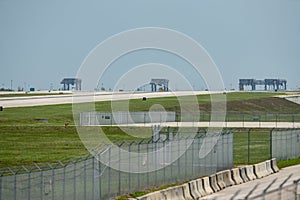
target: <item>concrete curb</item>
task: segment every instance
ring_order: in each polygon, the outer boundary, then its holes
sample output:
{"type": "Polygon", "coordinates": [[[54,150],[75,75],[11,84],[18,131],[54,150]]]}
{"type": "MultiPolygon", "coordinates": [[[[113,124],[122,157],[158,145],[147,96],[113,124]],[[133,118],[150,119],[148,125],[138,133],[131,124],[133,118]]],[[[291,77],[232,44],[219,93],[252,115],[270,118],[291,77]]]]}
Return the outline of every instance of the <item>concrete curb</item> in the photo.
{"type": "Polygon", "coordinates": [[[226,183],[224,181],[223,174],[223,170],[222,172],[218,172],[216,175],[217,179],[217,183],[220,189],[221,190],[225,188],[226,188],[226,183]]]}
{"type": "Polygon", "coordinates": [[[184,198],[187,200],[193,200],[192,195],[191,197],[189,185],[190,184],[186,183],[182,185],[184,198]]]}
{"type": "Polygon", "coordinates": [[[210,185],[209,177],[204,177],[202,178],[203,182],[203,186],[206,193],[206,194],[210,194],[214,193],[210,185]]]}
{"type": "Polygon", "coordinates": [[[164,190],[161,191],[161,192],[165,198],[166,199],[172,199],[185,200],[183,191],[183,187],[181,186],[173,186],[175,187],[168,188],[164,190]]]}
{"type": "Polygon", "coordinates": [[[240,175],[244,183],[248,182],[249,180],[246,173],[246,168],[245,167],[241,167],[240,169],[239,167],[240,175]]]}
{"type": "Polygon", "coordinates": [[[271,160],[267,160],[266,162],[265,160],[266,165],[266,169],[268,173],[268,175],[275,173],[274,172],[271,167],[271,160]]]}
{"type": "Polygon", "coordinates": [[[236,185],[243,183],[243,181],[240,175],[240,172],[238,168],[233,168],[235,169],[231,169],[232,178],[234,181],[236,185]]]}
{"type": "Polygon", "coordinates": [[[248,165],[250,166],[245,166],[246,170],[246,174],[249,180],[251,181],[256,179],[257,178],[254,173],[253,165],[248,165]]]}
{"type": "Polygon", "coordinates": [[[223,179],[226,185],[226,187],[229,187],[235,185],[235,184],[231,177],[233,177],[231,175],[231,171],[230,170],[226,170],[224,171],[223,172],[223,179]]]}
{"type": "Polygon", "coordinates": [[[193,199],[197,199],[201,197],[201,195],[198,190],[197,183],[197,181],[195,180],[189,182],[190,193],[193,198],[193,199]]]}
{"type": "Polygon", "coordinates": [[[204,189],[203,181],[202,177],[201,179],[198,179],[196,180],[198,188],[198,192],[202,195],[200,196],[204,196],[207,195],[204,189]]]}
{"type": "Polygon", "coordinates": [[[271,167],[274,173],[279,172],[279,168],[277,166],[277,162],[276,158],[272,158],[274,159],[271,159],[271,167]]]}
{"type": "Polygon", "coordinates": [[[268,175],[268,172],[266,168],[266,163],[264,162],[260,162],[262,163],[254,164],[254,172],[257,177],[258,178],[262,178],[268,175]]]}
{"type": "Polygon", "coordinates": [[[216,174],[214,174],[210,176],[209,175],[210,185],[214,192],[217,192],[221,190],[218,185],[217,183],[217,179],[216,174]]]}

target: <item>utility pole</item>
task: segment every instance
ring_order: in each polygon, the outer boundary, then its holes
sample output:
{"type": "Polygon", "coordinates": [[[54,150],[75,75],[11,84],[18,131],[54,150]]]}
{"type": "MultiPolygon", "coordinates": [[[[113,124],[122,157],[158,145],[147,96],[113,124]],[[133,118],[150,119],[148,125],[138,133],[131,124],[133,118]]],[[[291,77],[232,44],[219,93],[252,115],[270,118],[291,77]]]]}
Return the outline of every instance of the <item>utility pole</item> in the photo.
{"type": "Polygon", "coordinates": [[[11,92],[13,87],[13,85],[12,87],[13,83],[13,80],[11,80],[11,92]]]}

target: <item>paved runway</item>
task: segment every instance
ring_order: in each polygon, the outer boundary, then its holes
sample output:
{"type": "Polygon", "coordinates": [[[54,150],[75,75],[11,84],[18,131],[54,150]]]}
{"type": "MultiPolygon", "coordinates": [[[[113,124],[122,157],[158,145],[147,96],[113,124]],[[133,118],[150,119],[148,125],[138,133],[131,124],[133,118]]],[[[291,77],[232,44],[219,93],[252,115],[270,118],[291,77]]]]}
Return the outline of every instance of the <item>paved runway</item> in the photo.
{"type": "MultiPolygon", "coordinates": [[[[113,93],[111,92],[79,92],[75,94],[79,95],[89,101],[92,99],[94,101],[106,101],[117,100],[138,99],[142,99],[143,97],[152,98],[160,97],[183,96],[191,95],[208,94],[223,93],[223,91],[216,91],[212,92],[204,91],[178,91],[174,92],[162,92],[140,93],[118,92],[113,93]]],[[[0,98],[0,106],[7,107],[21,107],[34,106],[47,105],[64,104],[68,104],[73,103],[73,94],[66,94],[62,95],[52,95],[20,97],[14,97],[0,98]]]]}
{"type": "MultiPolygon", "coordinates": [[[[271,200],[283,199],[281,200],[290,199],[289,195],[293,196],[295,191],[295,185],[293,185],[293,181],[300,179],[300,165],[295,165],[297,166],[293,166],[281,169],[278,173],[273,174],[261,179],[256,179],[256,180],[226,188],[219,192],[206,196],[200,199],[207,200],[226,200],[233,199],[237,200],[244,199],[251,199],[255,197],[259,196],[264,193],[269,193],[268,196],[255,198],[256,199],[273,199],[271,200]],[[278,188],[282,187],[283,189],[281,193],[277,191],[271,192],[271,191],[280,189],[278,188]]],[[[297,192],[300,196],[300,181],[298,184],[297,192]]]]}

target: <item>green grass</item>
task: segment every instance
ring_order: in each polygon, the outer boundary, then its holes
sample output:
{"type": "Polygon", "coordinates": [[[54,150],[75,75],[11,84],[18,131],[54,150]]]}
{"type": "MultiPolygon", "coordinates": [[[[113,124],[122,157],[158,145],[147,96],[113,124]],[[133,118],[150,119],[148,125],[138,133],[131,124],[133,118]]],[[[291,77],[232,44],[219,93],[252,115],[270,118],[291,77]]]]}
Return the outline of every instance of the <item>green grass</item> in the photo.
{"type": "Polygon", "coordinates": [[[250,134],[248,139],[248,130],[246,129],[235,129],[234,131],[233,129],[234,135],[234,145],[233,149],[234,159],[234,165],[252,164],[264,161],[265,160],[270,159],[270,130],[272,129],[250,129],[250,134]]]}
{"type": "MultiPolygon", "coordinates": [[[[74,126],[71,104],[62,104],[60,105],[53,105],[29,107],[5,108],[0,114],[0,168],[9,166],[24,165],[29,165],[35,162],[42,163],[74,158],[87,153],[87,151],[81,142],[74,126]],[[65,129],[64,122],[70,122],[70,126],[65,129]],[[47,118],[47,122],[39,120],[47,118]]],[[[227,93],[227,106],[229,113],[242,112],[256,114],[262,112],[296,112],[300,113],[300,106],[285,100],[273,97],[280,93],[248,92],[227,93]]],[[[130,111],[147,111],[151,106],[156,104],[161,105],[164,109],[172,111],[180,111],[179,103],[177,97],[168,97],[166,98],[148,98],[146,102],[139,99],[129,101],[130,111]]],[[[115,141],[120,141],[139,140],[142,138],[149,139],[151,135],[151,129],[139,129],[137,132],[136,128],[124,128],[123,131],[117,128],[109,127],[105,127],[104,130],[110,140],[115,141]]],[[[260,161],[266,158],[266,154],[260,152],[268,152],[269,144],[267,140],[268,134],[263,131],[252,132],[251,138],[262,141],[255,143],[251,148],[250,160],[256,161],[260,161]]],[[[235,164],[242,164],[247,162],[248,157],[247,150],[247,131],[244,130],[234,135],[236,143],[234,148],[235,156],[235,164]]],[[[200,113],[204,114],[210,110],[210,95],[197,95],[200,108],[200,113]]],[[[97,111],[111,111],[111,101],[105,102],[96,102],[95,106],[97,111]]],[[[113,102],[117,107],[124,104],[124,101],[113,102]]],[[[236,120],[240,118],[240,115],[232,116],[231,120],[236,120]]],[[[206,118],[201,120],[209,120],[209,116],[202,115],[206,118]]],[[[188,113],[192,111],[187,108],[188,113]]],[[[189,99],[184,97],[181,99],[189,99]]]]}
{"type": "Polygon", "coordinates": [[[55,127],[47,126],[49,127],[41,126],[36,127],[20,126],[22,127],[16,126],[12,127],[1,127],[0,132],[1,139],[0,142],[0,168],[7,167],[25,165],[31,166],[33,162],[34,163],[42,164],[46,162],[53,162],[60,161],[65,162],[83,155],[87,155],[88,152],[85,148],[80,140],[74,127],[55,127]]]}
{"type": "Polygon", "coordinates": [[[296,158],[298,159],[284,160],[277,161],[277,164],[280,169],[286,167],[300,164],[300,158],[296,158]]]}
{"type": "Polygon", "coordinates": [[[43,106],[27,107],[5,108],[0,114],[0,126],[6,125],[21,126],[29,126],[27,125],[36,126],[63,126],[66,121],[73,123],[72,104],[62,104],[60,105],[51,105],[43,106]],[[41,123],[38,119],[48,119],[48,123],[41,123]]]}

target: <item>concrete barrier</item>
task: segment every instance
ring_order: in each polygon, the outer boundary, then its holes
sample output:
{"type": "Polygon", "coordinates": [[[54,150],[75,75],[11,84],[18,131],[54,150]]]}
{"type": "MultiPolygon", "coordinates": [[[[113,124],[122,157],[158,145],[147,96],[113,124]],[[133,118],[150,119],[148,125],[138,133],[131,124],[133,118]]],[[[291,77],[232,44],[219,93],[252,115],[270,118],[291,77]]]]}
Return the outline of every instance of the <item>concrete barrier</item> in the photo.
{"type": "Polygon", "coordinates": [[[183,192],[183,190],[182,186],[173,186],[175,187],[171,187],[161,191],[161,192],[165,198],[163,199],[170,200],[174,199],[181,200],[185,200],[183,192]]]}
{"type": "Polygon", "coordinates": [[[271,167],[274,173],[280,172],[279,171],[279,167],[278,169],[276,158],[272,158],[274,159],[271,159],[271,167]]]}
{"type": "Polygon", "coordinates": [[[227,187],[231,186],[235,184],[231,177],[233,177],[231,175],[231,171],[229,170],[224,170],[223,173],[223,179],[226,185],[226,187],[227,187]]]}
{"type": "Polygon", "coordinates": [[[166,200],[166,198],[164,194],[160,191],[155,191],[157,192],[153,192],[145,195],[141,197],[137,197],[136,199],[141,200],[166,200]]]}
{"type": "Polygon", "coordinates": [[[218,185],[217,183],[217,179],[216,174],[214,174],[210,176],[209,175],[210,185],[214,192],[217,192],[221,190],[218,185]]]}
{"type": "Polygon", "coordinates": [[[189,185],[190,184],[186,183],[182,185],[183,193],[185,199],[188,200],[193,200],[193,198],[190,193],[190,190],[189,185]]]}
{"type": "Polygon", "coordinates": [[[249,166],[245,166],[246,170],[246,174],[249,180],[251,181],[256,179],[257,178],[254,173],[253,167],[255,166],[252,165],[247,165],[249,166]]]}
{"type": "Polygon", "coordinates": [[[216,175],[217,179],[217,183],[219,187],[221,190],[225,188],[226,186],[226,185],[223,178],[223,172],[221,171],[222,172],[218,172],[216,175]]]}
{"type": "Polygon", "coordinates": [[[244,183],[249,181],[249,180],[246,173],[246,168],[245,167],[241,167],[240,169],[239,167],[240,175],[244,183]]]}
{"type": "Polygon", "coordinates": [[[134,198],[140,200],[166,200],[170,199],[187,200],[198,199],[205,196],[221,190],[227,187],[256,179],[257,178],[262,178],[271,174],[279,171],[276,160],[276,157],[272,159],[267,161],[252,165],[245,166],[240,168],[236,168],[229,170],[225,170],[212,175],[195,180],[191,181],[180,186],[173,187],[163,190],[150,193],[141,197],[134,198]]]}
{"type": "Polygon", "coordinates": [[[243,183],[243,181],[240,175],[240,172],[238,168],[233,168],[235,169],[231,169],[232,178],[236,185],[239,184],[243,183]]]}
{"type": "Polygon", "coordinates": [[[266,165],[266,169],[268,173],[268,175],[269,175],[274,173],[271,167],[271,160],[267,160],[266,162],[265,160],[266,165]]]}
{"type": "Polygon", "coordinates": [[[201,177],[200,179],[198,179],[196,180],[198,188],[198,192],[200,193],[202,197],[206,195],[207,195],[204,189],[203,180],[201,177]]]}
{"type": "Polygon", "coordinates": [[[260,162],[262,163],[254,164],[254,172],[257,178],[262,178],[268,175],[268,172],[266,168],[266,163],[264,162],[260,162]]]}
{"type": "Polygon", "coordinates": [[[197,199],[201,197],[201,195],[199,191],[198,190],[197,181],[195,180],[189,182],[190,193],[193,198],[193,199],[197,199]]]}
{"type": "Polygon", "coordinates": [[[209,177],[204,177],[202,178],[203,182],[203,187],[207,195],[210,194],[214,193],[214,192],[211,187],[210,184],[210,182],[209,177]]]}
{"type": "Polygon", "coordinates": [[[254,167],[254,173],[258,179],[263,177],[263,175],[261,171],[261,168],[260,164],[255,164],[253,165],[254,167]]]}

